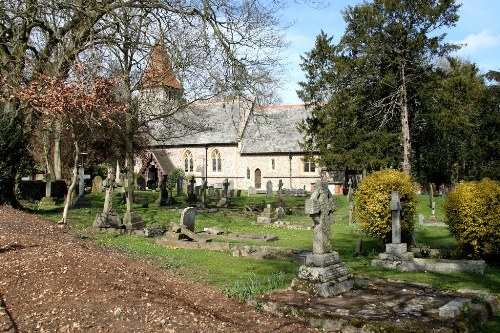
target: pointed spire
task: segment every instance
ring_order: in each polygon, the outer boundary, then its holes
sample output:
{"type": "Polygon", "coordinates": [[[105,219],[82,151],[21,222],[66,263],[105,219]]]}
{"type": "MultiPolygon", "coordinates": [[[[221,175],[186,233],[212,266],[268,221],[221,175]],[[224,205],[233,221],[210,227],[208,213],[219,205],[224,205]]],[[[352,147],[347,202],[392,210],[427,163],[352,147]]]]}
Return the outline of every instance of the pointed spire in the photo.
{"type": "Polygon", "coordinates": [[[182,90],[182,86],[177,79],[175,74],[165,46],[162,40],[159,40],[155,46],[152,52],[150,61],[142,79],[142,88],[155,87],[170,87],[178,90],[182,90]]]}

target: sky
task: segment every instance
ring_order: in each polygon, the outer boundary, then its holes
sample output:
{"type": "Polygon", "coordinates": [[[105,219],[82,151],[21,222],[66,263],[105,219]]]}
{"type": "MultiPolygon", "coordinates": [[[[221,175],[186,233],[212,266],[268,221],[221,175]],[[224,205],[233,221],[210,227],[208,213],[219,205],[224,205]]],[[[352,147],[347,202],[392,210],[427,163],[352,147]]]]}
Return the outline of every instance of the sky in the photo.
{"type": "MultiPolygon", "coordinates": [[[[300,68],[300,56],[313,49],[316,36],[323,30],[329,36],[333,36],[336,43],[343,34],[345,29],[345,23],[340,12],[349,5],[355,5],[363,2],[359,0],[331,0],[326,2],[322,8],[316,8],[302,4],[292,4],[283,12],[278,14],[283,22],[294,23],[291,27],[287,29],[286,35],[290,45],[286,53],[288,74],[282,94],[283,104],[302,104],[301,100],[297,97],[296,92],[299,87],[297,82],[306,80],[300,68]]],[[[459,10],[460,19],[455,26],[443,31],[447,34],[446,41],[461,44],[468,44],[454,55],[475,63],[482,73],[491,70],[500,70],[500,0],[458,0],[462,5],[459,10]]]]}

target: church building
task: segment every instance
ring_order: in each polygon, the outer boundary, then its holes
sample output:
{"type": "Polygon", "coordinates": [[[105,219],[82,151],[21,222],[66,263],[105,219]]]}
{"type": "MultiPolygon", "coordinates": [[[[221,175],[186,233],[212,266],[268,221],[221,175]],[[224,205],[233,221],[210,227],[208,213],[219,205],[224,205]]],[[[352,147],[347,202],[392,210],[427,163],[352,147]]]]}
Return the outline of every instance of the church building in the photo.
{"type": "MultiPolygon", "coordinates": [[[[164,127],[152,125],[150,130],[157,134],[150,142],[149,149],[138,170],[146,178],[146,187],[155,188],[162,176],[170,173],[175,168],[181,168],[189,180],[193,175],[200,186],[206,177],[209,186],[220,187],[227,178],[232,189],[247,189],[251,186],[257,190],[266,188],[266,182],[271,181],[276,190],[281,179],[283,188],[313,190],[315,181],[321,178],[321,171],[312,159],[306,159],[306,153],[298,143],[302,138],[296,127],[311,112],[302,105],[260,107],[251,102],[233,99],[229,100],[200,102],[188,105],[180,111],[175,110],[175,103],[183,94],[182,86],[176,78],[164,45],[160,42],[153,51],[150,62],[143,78],[140,102],[141,108],[149,108],[155,112],[163,112],[163,109],[173,110],[171,115],[164,120],[169,122],[167,131],[164,127]]],[[[343,184],[332,184],[332,190],[337,193],[341,193],[343,184]]]]}

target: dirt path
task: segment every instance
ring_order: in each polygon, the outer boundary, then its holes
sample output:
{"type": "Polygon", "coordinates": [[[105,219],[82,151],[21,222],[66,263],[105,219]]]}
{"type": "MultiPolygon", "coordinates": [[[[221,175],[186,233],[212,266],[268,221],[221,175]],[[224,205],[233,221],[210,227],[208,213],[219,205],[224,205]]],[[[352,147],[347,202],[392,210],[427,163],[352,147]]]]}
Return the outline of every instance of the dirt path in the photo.
{"type": "Polygon", "coordinates": [[[212,287],[185,282],[174,276],[167,270],[158,269],[146,262],[129,258],[116,251],[101,247],[79,238],[69,231],[62,230],[54,224],[38,217],[20,212],[7,207],[0,207],[0,331],[8,332],[230,332],[318,332],[309,326],[292,318],[278,317],[256,311],[250,306],[225,297],[221,291],[212,287]]]}

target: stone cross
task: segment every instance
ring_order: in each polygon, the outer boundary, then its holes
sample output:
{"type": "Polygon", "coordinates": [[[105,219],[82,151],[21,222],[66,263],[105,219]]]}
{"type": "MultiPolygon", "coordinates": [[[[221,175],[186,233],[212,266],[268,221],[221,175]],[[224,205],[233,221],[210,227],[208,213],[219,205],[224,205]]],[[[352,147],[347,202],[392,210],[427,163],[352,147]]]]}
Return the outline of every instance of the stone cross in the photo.
{"type": "Polygon", "coordinates": [[[51,190],[52,176],[50,173],[46,173],[43,178],[43,181],[46,182],[45,195],[45,197],[51,197],[51,190]]]}
{"type": "Polygon", "coordinates": [[[223,185],[223,189],[222,196],[223,197],[227,198],[228,192],[229,182],[227,178],[224,181],[223,185]]]}
{"type": "Polygon", "coordinates": [[[348,185],[348,193],[347,202],[350,203],[352,202],[353,193],[352,180],[353,179],[349,178],[348,185]]]}
{"type": "Polygon", "coordinates": [[[112,207],[114,191],[115,186],[116,188],[115,177],[115,171],[114,169],[110,169],[108,173],[108,177],[106,178],[105,185],[106,191],[103,210],[103,213],[108,213],[111,211],[112,207]]]}
{"type": "Polygon", "coordinates": [[[310,198],[305,203],[305,212],[313,219],[314,225],[313,254],[324,254],[332,252],[330,232],[330,228],[332,221],[332,214],[336,207],[333,197],[328,189],[328,182],[326,181],[316,180],[315,189],[310,198]]]}
{"type": "Polygon", "coordinates": [[[78,196],[81,197],[84,195],[85,182],[85,179],[90,179],[90,175],[86,174],[84,174],[84,168],[82,167],[80,167],[78,171],[78,175],[79,191],[78,196]]]}
{"type": "Polygon", "coordinates": [[[189,194],[194,195],[195,186],[194,185],[196,182],[195,178],[193,175],[190,180],[190,187],[189,194]]]}
{"type": "Polygon", "coordinates": [[[278,183],[278,190],[280,193],[283,187],[283,182],[281,178],[278,183]]]}
{"type": "Polygon", "coordinates": [[[401,223],[400,218],[401,214],[401,204],[399,195],[399,191],[392,191],[390,204],[392,223],[392,244],[401,244],[401,223]]]}

